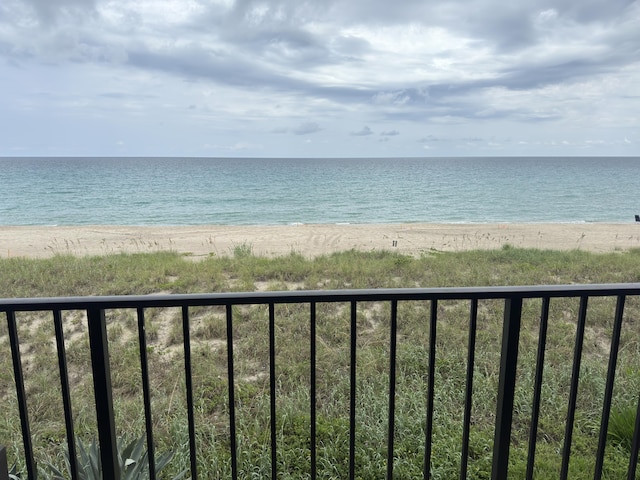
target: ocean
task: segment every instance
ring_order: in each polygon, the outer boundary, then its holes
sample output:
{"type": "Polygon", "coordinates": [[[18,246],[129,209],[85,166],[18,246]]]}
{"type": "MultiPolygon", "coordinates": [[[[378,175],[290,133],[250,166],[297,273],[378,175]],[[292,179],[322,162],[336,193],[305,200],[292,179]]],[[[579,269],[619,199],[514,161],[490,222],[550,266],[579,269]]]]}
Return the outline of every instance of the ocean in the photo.
{"type": "Polygon", "coordinates": [[[445,223],[633,223],[635,214],[640,214],[640,158],[591,157],[397,158],[315,159],[163,158],[22,158],[0,158],[0,225],[78,225],[101,224],[134,225],[268,225],[308,223],[329,224],[409,223],[416,222],[445,223]]]}

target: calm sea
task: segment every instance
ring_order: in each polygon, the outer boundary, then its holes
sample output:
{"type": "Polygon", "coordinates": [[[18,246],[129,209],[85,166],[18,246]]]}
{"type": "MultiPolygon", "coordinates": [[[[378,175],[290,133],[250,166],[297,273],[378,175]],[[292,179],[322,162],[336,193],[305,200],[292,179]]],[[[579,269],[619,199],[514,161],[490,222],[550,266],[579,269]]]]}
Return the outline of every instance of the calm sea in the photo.
{"type": "Polygon", "coordinates": [[[634,214],[640,214],[640,158],[546,158],[493,158],[294,159],[126,158],[0,158],[0,225],[72,225],[95,224],[146,225],[343,223],[443,222],[447,223],[528,222],[634,222],[634,214]]]}

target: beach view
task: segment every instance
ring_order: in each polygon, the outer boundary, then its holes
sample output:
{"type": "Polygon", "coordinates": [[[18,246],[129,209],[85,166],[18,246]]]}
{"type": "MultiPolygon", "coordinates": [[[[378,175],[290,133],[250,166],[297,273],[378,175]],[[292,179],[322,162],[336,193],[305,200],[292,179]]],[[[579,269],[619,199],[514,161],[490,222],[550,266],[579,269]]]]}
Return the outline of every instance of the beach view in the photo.
{"type": "Polygon", "coordinates": [[[117,479],[529,479],[636,478],[640,443],[640,112],[639,2],[597,0],[583,4],[466,2],[262,1],[8,1],[0,7],[0,308],[0,480],[117,479]]]}

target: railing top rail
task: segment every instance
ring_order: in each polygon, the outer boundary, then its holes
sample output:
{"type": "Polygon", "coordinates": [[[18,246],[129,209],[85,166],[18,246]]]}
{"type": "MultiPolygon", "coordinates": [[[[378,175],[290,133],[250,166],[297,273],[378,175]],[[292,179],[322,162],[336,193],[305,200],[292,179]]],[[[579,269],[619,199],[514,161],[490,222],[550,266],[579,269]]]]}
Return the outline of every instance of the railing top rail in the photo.
{"type": "Polygon", "coordinates": [[[369,301],[412,300],[457,300],[490,299],[514,297],[528,298],[635,295],[640,295],[640,282],[619,284],[561,285],[530,286],[456,287],[427,288],[352,289],[348,290],[315,290],[181,294],[163,294],[73,297],[12,298],[0,299],[0,311],[76,310],[95,308],[101,309],[200,306],[244,304],[369,301]]]}

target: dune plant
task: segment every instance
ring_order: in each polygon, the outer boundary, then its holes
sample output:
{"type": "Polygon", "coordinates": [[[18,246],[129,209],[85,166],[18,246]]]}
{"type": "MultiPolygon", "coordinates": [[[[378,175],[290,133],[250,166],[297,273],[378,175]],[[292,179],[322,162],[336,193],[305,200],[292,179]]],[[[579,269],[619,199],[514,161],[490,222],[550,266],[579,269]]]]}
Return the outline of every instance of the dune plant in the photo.
{"type": "Polygon", "coordinates": [[[629,405],[629,406],[612,411],[610,416],[608,430],[608,435],[612,442],[617,443],[627,450],[631,450],[636,418],[636,405],[629,405]]]}
{"type": "Polygon", "coordinates": [[[8,472],[8,476],[9,480],[19,480],[21,479],[20,475],[17,470],[17,465],[14,463],[8,472]]]}
{"type": "MultiPolygon", "coordinates": [[[[124,446],[121,438],[117,440],[118,460],[122,480],[140,480],[149,478],[148,452],[145,448],[145,435],[124,446]]],[[[102,472],[99,446],[95,439],[87,446],[78,438],[78,471],[80,480],[102,480],[102,472]]],[[[68,452],[65,452],[65,474],[50,463],[46,463],[47,469],[44,478],[52,480],[62,480],[71,476],[71,469],[68,452]]],[[[156,461],[156,472],[159,473],[170,461],[174,453],[169,451],[160,455],[156,461]]],[[[183,478],[187,470],[181,472],[172,479],[176,480],[183,478]]]]}
{"type": "MultiPolygon", "coordinates": [[[[41,297],[63,295],[94,295],[318,289],[637,282],[640,278],[640,249],[599,255],[584,251],[557,252],[511,247],[489,251],[429,252],[414,258],[394,252],[346,251],[310,259],[294,254],[272,259],[251,254],[251,245],[240,245],[235,255],[221,255],[195,262],[172,252],[98,257],[59,256],[51,259],[0,259],[0,290],[5,297],[41,297]]],[[[198,472],[203,479],[231,477],[225,309],[218,307],[189,308],[198,472]]],[[[239,477],[267,478],[271,468],[269,425],[269,311],[262,305],[233,307],[235,393],[239,477]]],[[[281,479],[296,478],[309,472],[309,306],[281,304],[275,306],[278,472],[281,479]]],[[[377,479],[385,469],[387,436],[390,306],[380,302],[361,302],[357,309],[356,477],[377,479]]],[[[344,446],[349,430],[350,305],[317,303],[317,403],[318,478],[339,478],[347,460],[344,446]]],[[[189,464],[187,415],[184,394],[183,326],[180,308],[156,308],[145,312],[149,374],[157,425],[154,435],[159,451],[172,450],[175,454],[160,475],[170,479],[189,464]]],[[[398,478],[419,478],[423,463],[430,304],[422,302],[399,302],[394,472],[398,478]]],[[[468,330],[468,302],[442,301],[438,303],[432,478],[456,478],[459,474],[468,330]]],[[[53,325],[49,315],[18,314],[18,326],[31,410],[34,450],[42,478],[70,478],[59,394],[51,385],[57,374],[53,325]],[[48,468],[47,458],[59,471],[48,468]]],[[[579,300],[558,298],[551,301],[535,468],[535,478],[558,478],[570,382],[579,300]]],[[[592,477],[600,414],[616,299],[590,299],[571,458],[570,478],[592,477]]],[[[475,361],[469,455],[469,478],[488,478],[491,467],[503,302],[480,301],[475,361]]],[[[115,309],[107,314],[116,425],[131,439],[144,432],[136,319],[133,311],[115,309]]],[[[512,478],[525,478],[531,400],[539,330],[540,302],[524,301],[509,472],[512,478]]],[[[95,430],[94,400],[86,319],[82,311],[63,313],[76,431],[87,440],[95,430]]],[[[622,407],[633,402],[625,393],[637,391],[639,362],[637,334],[640,298],[627,298],[613,402],[622,407]]],[[[6,445],[20,445],[21,437],[6,318],[0,317],[0,436],[6,445]]],[[[629,455],[615,426],[633,426],[633,412],[627,421],[612,411],[603,477],[623,478],[629,455]]],[[[146,478],[148,471],[144,441],[138,440],[138,452],[120,455],[124,478],[146,478]]],[[[99,463],[98,446],[84,442],[83,473],[99,463]]],[[[24,465],[19,461],[13,478],[26,478],[24,465]]],[[[20,447],[8,450],[12,462],[20,447]]],[[[98,470],[80,478],[96,479],[98,470]]]]}

